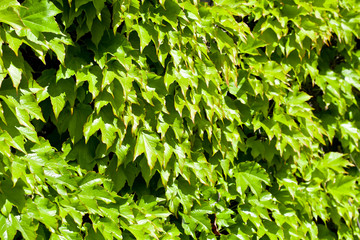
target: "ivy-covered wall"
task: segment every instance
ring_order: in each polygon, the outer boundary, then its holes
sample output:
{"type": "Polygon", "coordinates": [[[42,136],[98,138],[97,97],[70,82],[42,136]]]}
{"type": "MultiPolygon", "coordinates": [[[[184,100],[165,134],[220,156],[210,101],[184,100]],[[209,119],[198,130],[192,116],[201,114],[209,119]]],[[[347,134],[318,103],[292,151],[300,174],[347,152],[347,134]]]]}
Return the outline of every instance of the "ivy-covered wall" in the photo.
{"type": "Polygon", "coordinates": [[[359,179],[360,165],[360,2],[356,0],[237,0],[213,0],[211,4],[194,0],[0,0],[0,239],[237,239],[360,239],[359,209],[360,205],[359,179]]]}

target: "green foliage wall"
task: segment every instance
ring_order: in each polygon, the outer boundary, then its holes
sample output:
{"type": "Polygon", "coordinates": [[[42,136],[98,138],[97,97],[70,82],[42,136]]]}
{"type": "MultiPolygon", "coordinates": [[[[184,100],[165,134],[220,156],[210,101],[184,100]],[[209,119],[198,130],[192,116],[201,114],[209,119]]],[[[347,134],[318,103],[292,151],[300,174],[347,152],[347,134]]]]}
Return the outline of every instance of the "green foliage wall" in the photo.
{"type": "Polygon", "coordinates": [[[194,0],[0,0],[0,239],[272,239],[360,239],[359,209],[360,121],[360,1],[356,0],[253,0],[214,0],[213,6],[194,0]]]}

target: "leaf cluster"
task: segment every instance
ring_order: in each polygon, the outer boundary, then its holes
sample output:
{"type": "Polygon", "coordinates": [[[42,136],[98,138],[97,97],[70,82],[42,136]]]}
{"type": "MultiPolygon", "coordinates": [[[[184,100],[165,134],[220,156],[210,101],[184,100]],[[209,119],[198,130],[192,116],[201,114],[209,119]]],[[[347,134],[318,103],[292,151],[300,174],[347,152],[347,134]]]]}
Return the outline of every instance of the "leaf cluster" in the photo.
{"type": "Polygon", "coordinates": [[[178,0],[1,0],[0,5],[0,176],[0,239],[253,239],[360,239],[359,209],[360,135],[360,3],[356,0],[305,1],[301,0],[250,1],[218,0],[210,1],[178,0]]]}

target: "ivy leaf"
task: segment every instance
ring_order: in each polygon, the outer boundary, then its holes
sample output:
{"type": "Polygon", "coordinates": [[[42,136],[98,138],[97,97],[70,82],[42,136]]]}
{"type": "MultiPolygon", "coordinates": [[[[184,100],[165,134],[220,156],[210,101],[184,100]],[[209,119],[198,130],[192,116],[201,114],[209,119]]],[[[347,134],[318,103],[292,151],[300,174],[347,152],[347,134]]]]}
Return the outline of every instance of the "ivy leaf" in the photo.
{"type": "Polygon", "coordinates": [[[15,0],[2,0],[0,4],[0,22],[3,22],[10,25],[11,26],[15,29],[19,30],[26,26],[24,26],[24,24],[21,19],[19,14],[19,10],[20,4],[15,0]]]}
{"type": "Polygon", "coordinates": [[[84,131],[85,143],[87,143],[87,142],[92,135],[99,130],[104,126],[104,123],[101,117],[99,117],[94,119],[93,120],[92,115],[89,120],[84,126],[84,131]]]}
{"type": "Polygon", "coordinates": [[[39,143],[39,138],[38,140],[37,131],[36,133],[35,129],[24,127],[16,127],[26,138],[35,143],[39,143]]]}
{"type": "Polygon", "coordinates": [[[55,20],[54,16],[62,12],[57,8],[56,8],[54,4],[48,1],[36,0],[27,0],[21,5],[23,6],[20,10],[20,15],[23,22],[25,26],[29,27],[34,34],[38,36],[40,32],[49,32],[62,35],[63,34],[60,30],[55,20]]]}
{"type": "Polygon", "coordinates": [[[95,164],[94,160],[96,147],[98,142],[96,138],[90,138],[90,139],[86,144],[84,140],[79,140],[71,150],[67,156],[67,160],[75,160],[79,163],[80,167],[88,170],[92,170],[95,164]]]}
{"type": "MultiPolygon", "coordinates": [[[[17,56],[19,55],[19,51],[18,51],[23,42],[23,40],[18,37],[15,33],[16,32],[8,32],[6,31],[5,33],[6,41],[9,45],[9,46],[14,52],[17,56]]],[[[1,31],[0,29],[0,34],[2,34],[1,31]]]]}
{"type": "Polygon", "coordinates": [[[26,164],[22,161],[21,161],[19,157],[15,156],[11,165],[12,171],[12,180],[15,185],[18,180],[19,178],[23,176],[25,171],[26,171],[26,164]]]}
{"type": "Polygon", "coordinates": [[[11,180],[7,179],[8,180],[3,180],[0,185],[0,190],[13,205],[17,207],[20,212],[21,212],[25,205],[25,195],[23,187],[21,183],[21,181],[19,181],[14,185],[11,180]]]}
{"type": "Polygon", "coordinates": [[[30,214],[34,214],[35,218],[42,222],[47,226],[55,230],[56,229],[58,228],[58,221],[57,216],[58,218],[57,212],[57,208],[55,204],[51,202],[46,198],[38,197],[34,200],[33,204],[32,202],[27,205],[29,215],[30,214]]]}
{"type": "Polygon", "coordinates": [[[22,108],[27,111],[30,115],[36,119],[41,120],[44,122],[45,122],[45,120],[42,114],[41,109],[37,103],[33,95],[29,93],[27,93],[27,94],[20,97],[20,102],[21,108],[22,108]]]}
{"type": "Polygon", "coordinates": [[[104,177],[100,175],[93,172],[90,172],[84,176],[79,183],[79,187],[84,190],[88,188],[91,188],[97,185],[101,185],[103,183],[104,179],[104,177]]]}
{"type": "Polygon", "coordinates": [[[79,8],[84,5],[92,1],[90,0],[76,0],[74,6],[75,4],[75,11],[78,11],[79,8]]]}
{"type": "Polygon", "coordinates": [[[107,148],[109,148],[114,142],[116,138],[116,132],[118,132],[118,128],[113,125],[108,123],[103,123],[105,124],[101,127],[102,139],[101,137],[102,142],[106,144],[107,148]]]}
{"type": "Polygon", "coordinates": [[[105,218],[100,220],[94,224],[94,227],[96,227],[96,229],[100,230],[105,239],[113,239],[114,237],[117,239],[123,239],[123,236],[121,231],[119,227],[115,222],[110,219],[105,218]]]}
{"type": "Polygon", "coordinates": [[[286,103],[290,105],[298,105],[303,103],[307,101],[312,97],[307,94],[303,92],[301,92],[301,93],[297,95],[293,94],[292,96],[287,99],[286,103]]]}
{"type": "MultiPolygon", "coordinates": [[[[108,204],[111,203],[115,202],[115,201],[112,195],[104,189],[101,188],[97,189],[95,188],[91,189],[87,188],[87,189],[83,191],[78,195],[80,195],[84,198],[82,199],[95,199],[100,200],[108,204]]],[[[97,209],[98,207],[94,208],[97,209]]]]}
{"type": "Polygon", "coordinates": [[[343,169],[350,165],[352,165],[350,162],[343,158],[344,155],[340,153],[334,152],[330,152],[326,154],[321,162],[319,162],[319,168],[324,169],[329,169],[329,168],[339,173],[345,174],[347,172],[343,169]]]}
{"type": "Polygon", "coordinates": [[[211,227],[210,220],[207,215],[212,213],[212,211],[208,209],[205,208],[207,207],[200,207],[202,208],[195,209],[191,211],[189,215],[180,213],[184,220],[182,224],[187,233],[192,235],[191,232],[187,232],[189,231],[193,231],[196,229],[200,231],[211,232],[211,227]]]}
{"type": "Polygon", "coordinates": [[[3,57],[4,66],[7,70],[7,71],[11,78],[13,83],[13,86],[17,89],[19,85],[22,78],[22,74],[24,67],[24,63],[23,59],[20,55],[16,56],[14,52],[7,47],[3,47],[3,57]]]}
{"type": "Polygon", "coordinates": [[[78,185],[74,178],[68,174],[67,175],[58,173],[56,171],[52,170],[49,170],[44,172],[48,182],[49,181],[53,186],[59,185],[61,187],[65,186],[71,190],[73,191],[77,189],[78,185]]]}
{"type": "Polygon", "coordinates": [[[20,3],[18,1],[14,0],[3,0],[0,4],[0,10],[5,9],[9,7],[15,7],[20,6],[20,3]]]}
{"type": "Polygon", "coordinates": [[[106,144],[107,148],[107,149],[113,144],[115,140],[117,135],[116,133],[119,132],[120,128],[117,124],[117,120],[114,115],[113,110],[108,106],[103,108],[102,108],[100,112],[100,118],[102,119],[102,123],[100,123],[101,137],[101,141],[106,144]]]}
{"type": "Polygon", "coordinates": [[[78,86],[81,82],[86,81],[89,83],[89,90],[93,97],[94,100],[99,93],[102,80],[102,71],[100,67],[96,65],[95,66],[91,66],[83,69],[76,74],[77,81],[76,83],[78,86]]]}
{"type": "Polygon", "coordinates": [[[100,11],[104,8],[106,0],[101,0],[93,2],[94,6],[96,9],[98,14],[102,12],[100,11]]]}
{"type": "Polygon", "coordinates": [[[149,33],[148,27],[141,24],[137,24],[139,25],[134,25],[133,27],[137,32],[140,39],[140,52],[142,52],[144,48],[148,45],[151,40],[151,37],[149,33]]]}
{"type": "Polygon", "coordinates": [[[35,224],[32,223],[32,219],[28,216],[27,215],[23,215],[20,217],[19,215],[15,216],[12,214],[10,214],[10,221],[14,222],[14,224],[16,227],[16,229],[20,231],[24,239],[28,240],[35,239],[36,239],[36,228],[35,224]]]}
{"type": "Polygon", "coordinates": [[[238,191],[243,197],[248,187],[250,187],[250,189],[254,195],[259,196],[263,189],[262,184],[263,183],[270,185],[270,181],[268,175],[265,170],[259,164],[255,162],[251,162],[247,161],[247,162],[240,163],[237,167],[238,171],[235,175],[237,192],[238,191]]]}
{"type": "Polygon", "coordinates": [[[342,135],[347,137],[347,139],[349,135],[351,139],[352,138],[356,145],[358,145],[358,141],[360,138],[360,130],[354,126],[355,125],[351,122],[347,121],[341,124],[340,125],[340,129],[342,133],[342,135]]]}
{"type": "Polygon", "coordinates": [[[55,118],[59,118],[58,117],[60,113],[63,109],[65,107],[66,101],[66,94],[63,92],[59,91],[59,88],[55,94],[57,95],[50,96],[50,98],[52,106],[54,112],[55,118]]]}
{"type": "Polygon", "coordinates": [[[91,30],[92,36],[91,40],[97,47],[103,35],[105,30],[105,26],[97,19],[96,18],[93,22],[91,30]]]}
{"type": "Polygon", "coordinates": [[[338,203],[343,203],[341,202],[347,201],[348,197],[356,198],[357,190],[355,190],[356,179],[352,178],[351,176],[337,175],[336,177],[327,183],[327,189],[329,193],[331,193],[334,198],[338,203]]]}
{"type": "Polygon", "coordinates": [[[0,237],[3,239],[13,239],[16,233],[17,229],[15,225],[16,224],[12,224],[11,217],[7,218],[1,214],[0,215],[0,237]]]}
{"type": "Polygon", "coordinates": [[[71,121],[69,122],[69,126],[68,130],[72,141],[74,144],[78,142],[83,136],[83,129],[87,119],[89,117],[92,112],[92,108],[88,105],[82,104],[78,104],[75,109],[74,107],[72,118],[71,116],[71,121]]]}
{"type": "Polygon", "coordinates": [[[149,166],[151,170],[155,165],[156,161],[159,157],[160,153],[159,144],[160,140],[158,136],[145,130],[142,130],[139,134],[136,143],[134,153],[134,159],[143,153],[145,153],[146,158],[149,166]]]}

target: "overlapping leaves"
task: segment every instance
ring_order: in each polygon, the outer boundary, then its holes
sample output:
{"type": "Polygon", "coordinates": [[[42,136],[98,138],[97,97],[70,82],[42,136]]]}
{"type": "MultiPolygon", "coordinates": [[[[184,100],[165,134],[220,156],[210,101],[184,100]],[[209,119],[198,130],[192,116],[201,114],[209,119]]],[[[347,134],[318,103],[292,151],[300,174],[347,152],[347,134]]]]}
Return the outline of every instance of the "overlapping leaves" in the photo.
{"type": "Polygon", "coordinates": [[[352,1],[244,1],[216,0],[208,3],[184,0],[139,1],[135,0],[72,0],[29,0],[23,1],[5,0],[0,3],[0,153],[0,236],[5,239],[24,238],[79,239],[83,238],[106,239],[199,239],[233,238],[308,239],[360,238],[358,202],[360,115],[358,106],[360,86],[359,59],[359,6],[352,1]]]}

